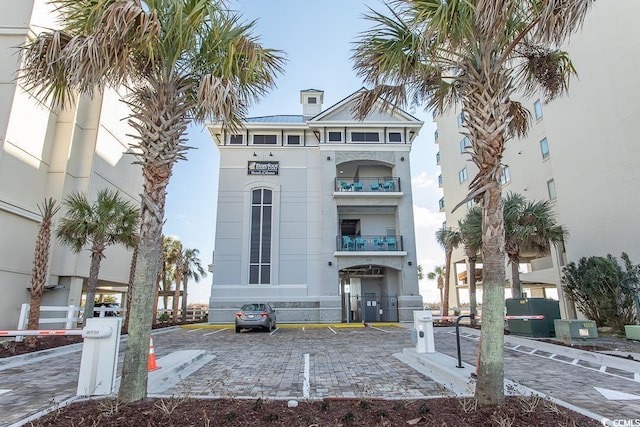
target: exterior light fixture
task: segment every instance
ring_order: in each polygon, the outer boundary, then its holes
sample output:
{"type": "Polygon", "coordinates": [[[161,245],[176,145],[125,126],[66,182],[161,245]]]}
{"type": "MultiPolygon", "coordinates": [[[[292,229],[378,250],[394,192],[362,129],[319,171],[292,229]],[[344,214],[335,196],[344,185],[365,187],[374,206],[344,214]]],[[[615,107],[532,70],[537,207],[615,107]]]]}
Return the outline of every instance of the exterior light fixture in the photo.
{"type": "Polygon", "coordinates": [[[408,261],[408,265],[411,266],[412,265],[412,261],[408,261]]]}
{"type": "Polygon", "coordinates": [[[314,130],[313,133],[318,141],[319,143],[320,141],[320,131],[314,130]]]}
{"type": "Polygon", "coordinates": [[[332,261],[328,261],[328,266],[332,266],[332,261]]]}
{"type": "Polygon", "coordinates": [[[270,157],[273,157],[273,153],[271,151],[269,154],[270,157]]]}
{"type": "Polygon", "coordinates": [[[331,160],[331,157],[329,156],[328,155],[326,159],[329,161],[331,160]]]}
{"type": "Polygon", "coordinates": [[[257,157],[257,155],[255,151],[253,154],[253,157],[257,157]]]}

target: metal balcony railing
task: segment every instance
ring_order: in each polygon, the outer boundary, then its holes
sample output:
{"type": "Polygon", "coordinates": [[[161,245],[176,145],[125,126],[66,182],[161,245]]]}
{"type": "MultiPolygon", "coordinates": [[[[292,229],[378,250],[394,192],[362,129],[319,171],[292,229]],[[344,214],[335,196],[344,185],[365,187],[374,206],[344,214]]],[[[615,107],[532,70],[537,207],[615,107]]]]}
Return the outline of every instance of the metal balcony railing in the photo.
{"type": "Polygon", "coordinates": [[[335,178],[334,191],[365,192],[371,192],[375,193],[384,192],[401,192],[400,182],[400,178],[394,177],[377,177],[355,178],[347,178],[341,177],[339,178],[335,178]]]}
{"type": "Polygon", "coordinates": [[[388,252],[403,251],[403,238],[401,235],[391,236],[370,235],[360,236],[341,235],[336,237],[337,251],[343,251],[356,252],[361,251],[388,252]]]}

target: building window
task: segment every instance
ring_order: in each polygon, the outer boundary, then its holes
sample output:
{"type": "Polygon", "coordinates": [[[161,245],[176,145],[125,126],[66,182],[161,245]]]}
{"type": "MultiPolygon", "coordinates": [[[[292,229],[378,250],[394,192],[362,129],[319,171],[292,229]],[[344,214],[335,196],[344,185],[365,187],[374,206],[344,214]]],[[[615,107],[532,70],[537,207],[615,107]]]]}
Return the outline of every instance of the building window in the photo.
{"type": "Polygon", "coordinates": [[[342,133],[340,132],[330,132],[328,133],[329,141],[332,142],[338,142],[342,141],[342,133]]]}
{"type": "Polygon", "coordinates": [[[434,133],[434,141],[436,141],[437,142],[439,137],[439,133],[437,129],[434,133]]]}
{"type": "Polygon", "coordinates": [[[556,198],[556,192],[555,183],[554,179],[552,179],[547,181],[547,185],[549,197],[550,200],[555,200],[556,198]]]}
{"type": "Polygon", "coordinates": [[[388,137],[389,142],[402,142],[402,136],[400,132],[389,132],[388,137]]]}
{"type": "Polygon", "coordinates": [[[509,183],[511,179],[510,176],[510,171],[509,166],[503,166],[500,179],[500,183],[503,185],[509,183]]]}
{"type": "Polygon", "coordinates": [[[471,199],[467,201],[466,204],[467,207],[470,208],[474,206],[475,202],[473,199],[471,199]]]}
{"type": "Polygon", "coordinates": [[[439,200],[439,207],[440,211],[444,210],[445,206],[445,204],[444,197],[439,200]]]}
{"type": "Polygon", "coordinates": [[[461,111],[459,115],[457,117],[457,123],[458,127],[463,127],[465,121],[464,116],[464,111],[461,111]]]}
{"type": "Polygon", "coordinates": [[[288,135],[287,138],[287,144],[290,145],[300,145],[300,136],[298,135],[288,135]]]}
{"type": "Polygon", "coordinates": [[[466,181],[467,179],[467,169],[466,167],[464,168],[458,172],[459,180],[460,183],[462,183],[466,181]]]}
{"type": "Polygon", "coordinates": [[[540,100],[539,99],[534,102],[534,112],[536,120],[540,120],[543,116],[543,114],[540,100]]]}
{"type": "Polygon", "coordinates": [[[437,152],[436,155],[436,164],[439,165],[440,163],[440,152],[437,152]]]}
{"type": "Polygon", "coordinates": [[[252,284],[269,284],[271,273],[270,267],[271,263],[271,244],[272,222],[272,191],[268,189],[257,189],[252,191],[251,217],[249,283],[252,284]]]}
{"type": "Polygon", "coordinates": [[[253,144],[256,145],[273,145],[277,144],[277,136],[275,135],[254,135],[253,138],[253,144]]]}
{"type": "Polygon", "coordinates": [[[243,144],[243,135],[240,134],[230,135],[230,144],[243,144]]]}
{"type": "Polygon", "coordinates": [[[356,142],[379,142],[379,133],[375,132],[351,132],[351,141],[356,142]]]}
{"type": "Polygon", "coordinates": [[[438,177],[438,185],[441,186],[443,185],[443,178],[441,173],[438,177]]]}
{"type": "Polygon", "coordinates": [[[308,99],[308,103],[311,104],[316,104],[317,102],[317,101],[316,97],[309,97],[308,99]]]}
{"type": "Polygon", "coordinates": [[[471,143],[468,137],[464,137],[460,142],[459,144],[460,146],[460,153],[465,153],[467,148],[471,146],[471,143]]]}
{"type": "Polygon", "coordinates": [[[548,142],[546,138],[545,138],[540,141],[540,145],[542,157],[543,159],[547,159],[548,158],[550,154],[549,151],[548,142]]]}

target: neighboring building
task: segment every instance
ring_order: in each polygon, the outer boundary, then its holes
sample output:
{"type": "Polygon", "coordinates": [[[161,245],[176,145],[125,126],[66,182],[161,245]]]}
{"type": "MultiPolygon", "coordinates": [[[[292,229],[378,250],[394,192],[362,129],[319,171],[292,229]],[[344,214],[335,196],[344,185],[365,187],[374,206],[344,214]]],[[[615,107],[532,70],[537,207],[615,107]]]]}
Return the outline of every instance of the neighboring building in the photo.
{"type": "Polygon", "coordinates": [[[301,91],[302,115],[247,118],[242,129],[234,133],[223,132],[219,124],[208,127],[220,151],[220,170],[214,267],[209,317],[209,322],[233,322],[234,314],[241,305],[248,302],[269,302],[277,309],[279,322],[411,321],[414,310],[423,309],[418,284],[409,157],[412,143],[423,123],[402,110],[376,110],[364,121],[355,120],[351,111],[358,91],[328,109],[322,110],[323,91],[311,89],[301,91]]]}
{"type": "MultiPolygon", "coordinates": [[[[583,30],[572,37],[571,43],[566,46],[579,76],[571,81],[568,95],[545,105],[542,99],[524,99],[523,104],[532,112],[532,126],[526,139],[508,141],[503,163],[506,167],[503,191],[521,193],[530,200],[550,200],[560,222],[570,230],[564,250],[543,258],[527,257],[522,260],[521,275],[523,290],[531,297],[546,297],[559,298],[563,317],[572,314],[572,307],[564,301],[559,283],[562,265],[586,256],[611,254],[618,257],[625,250],[635,263],[640,263],[640,199],[636,195],[640,180],[640,169],[637,165],[640,149],[637,125],[640,121],[640,87],[633,81],[640,64],[640,28],[635,21],[640,12],[640,3],[636,0],[603,0],[595,3],[585,22],[583,30]]],[[[466,141],[460,131],[464,128],[459,109],[444,116],[434,117],[438,127],[435,137],[440,149],[438,159],[442,172],[440,181],[445,194],[439,206],[446,215],[446,224],[454,229],[467,210],[464,206],[452,213],[452,208],[466,197],[468,184],[478,171],[463,152],[466,141]]],[[[468,288],[463,280],[465,259],[463,247],[454,252],[453,260],[457,265],[450,278],[457,288],[451,292],[450,304],[455,306],[468,300],[468,288]]]]}
{"type": "MultiPolygon", "coordinates": [[[[50,196],[60,202],[73,191],[87,193],[91,201],[100,189],[109,188],[118,190],[122,196],[138,203],[142,185],[142,175],[138,166],[132,165],[133,157],[125,154],[130,138],[125,135],[131,131],[122,120],[129,113],[113,92],[93,99],[82,98],[74,105],[62,111],[42,105],[23,92],[15,80],[19,62],[16,48],[43,28],[51,28],[54,24],[52,6],[45,0],[0,1],[0,285],[3,290],[3,297],[0,301],[0,329],[14,329],[17,325],[21,304],[29,302],[29,290],[36,238],[39,228],[40,216],[37,206],[50,196]]],[[[90,256],[88,250],[76,255],[58,243],[54,236],[52,240],[49,278],[47,288],[43,295],[43,305],[80,305],[89,273],[90,256]]],[[[99,292],[119,295],[126,292],[130,267],[131,253],[118,245],[108,248],[100,269],[99,292]]],[[[64,213],[62,209],[53,220],[56,226],[64,213]]],[[[62,313],[55,313],[47,317],[61,317],[62,313]]]]}

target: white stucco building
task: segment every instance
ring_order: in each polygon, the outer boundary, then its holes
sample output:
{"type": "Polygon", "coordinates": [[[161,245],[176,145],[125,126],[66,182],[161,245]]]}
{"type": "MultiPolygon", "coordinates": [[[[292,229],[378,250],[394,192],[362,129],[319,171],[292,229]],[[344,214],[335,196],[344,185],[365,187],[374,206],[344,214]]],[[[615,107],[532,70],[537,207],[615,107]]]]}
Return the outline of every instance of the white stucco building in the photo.
{"type": "Polygon", "coordinates": [[[363,121],[355,120],[351,110],[357,92],[323,110],[323,90],[301,90],[302,115],[256,117],[247,119],[242,130],[225,133],[218,124],[208,126],[220,152],[220,173],[213,277],[209,317],[210,322],[233,322],[234,314],[241,305],[248,302],[269,302],[278,310],[278,322],[412,321],[412,311],[423,307],[418,285],[409,157],[412,143],[423,123],[400,109],[385,111],[378,109],[363,121]]]}
{"type": "MultiPolygon", "coordinates": [[[[29,301],[29,290],[36,236],[39,228],[40,216],[37,206],[50,196],[60,202],[73,191],[86,193],[91,201],[99,190],[109,188],[119,191],[120,195],[138,204],[142,186],[142,175],[138,166],[132,165],[133,156],[123,154],[128,150],[127,124],[121,120],[129,114],[124,105],[113,92],[94,99],[80,98],[74,105],[63,111],[43,105],[22,91],[16,80],[19,61],[16,48],[43,28],[51,28],[54,24],[51,6],[44,0],[0,1],[0,286],[4,292],[0,303],[0,329],[12,329],[16,328],[21,304],[29,301]]],[[[88,250],[77,255],[59,244],[53,237],[47,289],[43,295],[43,305],[79,305],[89,272],[90,257],[88,250]]],[[[108,249],[101,265],[99,287],[101,291],[118,295],[126,291],[131,257],[131,253],[120,246],[113,246],[108,249]]],[[[54,219],[54,227],[64,213],[62,209],[54,219]]],[[[52,317],[60,317],[62,313],[55,313],[52,317]]]]}
{"type": "MultiPolygon", "coordinates": [[[[563,298],[559,284],[562,265],[585,256],[612,254],[617,257],[625,250],[635,263],[640,263],[640,245],[637,240],[640,229],[640,200],[636,195],[640,180],[640,171],[637,165],[640,149],[637,125],[640,120],[640,87],[634,83],[634,77],[640,67],[640,27],[634,22],[640,11],[640,3],[635,0],[603,0],[595,3],[585,22],[583,29],[572,37],[570,44],[564,47],[569,53],[578,74],[570,83],[569,94],[548,104],[535,97],[521,101],[532,113],[532,124],[527,139],[508,141],[503,163],[507,168],[502,191],[521,193],[530,200],[550,200],[560,222],[570,230],[563,250],[542,258],[531,255],[523,259],[520,272],[523,290],[533,297],[563,298]]],[[[459,123],[460,109],[444,116],[436,116],[437,128],[435,140],[439,147],[438,159],[442,172],[440,183],[445,193],[439,208],[446,213],[446,224],[454,228],[468,210],[463,206],[452,214],[451,210],[467,193],[467,186],[478,170],[463,153],[465,142],[460,132],[464,125],[459,123]]],[[[468,287],[458,274],[465,269],[464,249],[460,248],[452,256],[457,268],[450,278],[457,286],[451,293],[450,305],[455,306],[468,300],[468,287]]],[[[560,303],[563,317],[571,314],[571,307],[560,303]]]]}

